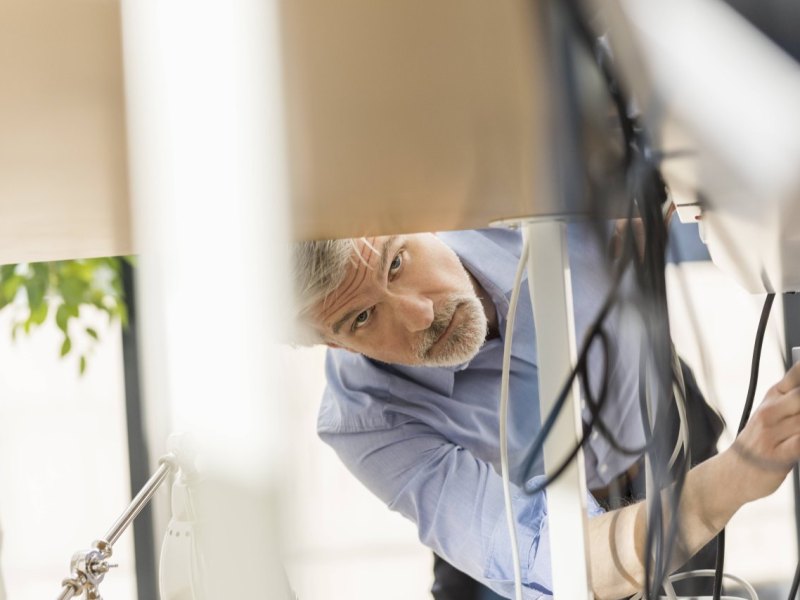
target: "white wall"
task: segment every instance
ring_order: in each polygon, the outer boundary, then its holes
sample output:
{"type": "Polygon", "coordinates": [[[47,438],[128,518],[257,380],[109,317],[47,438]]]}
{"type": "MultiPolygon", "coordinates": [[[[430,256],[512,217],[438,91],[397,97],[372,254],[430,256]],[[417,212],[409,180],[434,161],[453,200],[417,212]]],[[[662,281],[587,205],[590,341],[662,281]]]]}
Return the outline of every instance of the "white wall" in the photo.
{"type": "Polygon", "coordinates": [[[301,600],[354,600],[376,598],[383,600],[409,600],[427,598],[432,580],[432,555],[417,539],[416,528],[403,517],[391,512],[344,468],[333,451],[322,443],[316,435],[316,415],[324,384],[323,361],[325,351],[321,348],[287,350],[284,367],[290,375],[294,390],[287,400],[291,405],[290,428],[294,432],[290,449],[293,474],[292,488],[287,495],[294,504],[287,525],[286,565],[292,586],[301,600]]]}
{"type": "MultiPolygon", "coordinates": [[[[0,312],[0,522],[4,531],[1,561],[9,600],[31,600],[58,596],[62,580],[69,575],[70,556],[103,536],[129,502],[128,461],[119,327],[108,327],[104,316],[82,312],[98,329],[102,340],[89,360],[88,369],[83,377],[78,376],[77,358],[58,359],[62,336],[51,321],[28,337],[23,336],[13,344],[10,337],[13,306],[0,312]]],[[[102,587],[105,597],[126,600],[135,598],[132,533],[128,530],[115,546],[113,561],[120,566],[109,574],[102,587]]]]}
{"type": "MultiPolygon", "coordinates": [[[[130,501],[120,330],[106,325],[102,315],[88,314],[101,335],[102,343],[97,346],[84,377],[78,377],[76,359],[59,359],[60,333],[52,323],[12,344],[10,337],[12,309],[0,312],[0,522],[4,535],[0,562],[10,600],[30,600],[57,596],[61,580],[69,575],[69,557],[102,536],[130,501]]],[[[425,598],[431,582],[431,554],[417,542],[414,526],[388,511],[355,480],[315,435],[316,410],[324,381],[321,349],[297,350],[286,348],[285,365],[297,387],[286,400],[290,405],[291,448],[287,454],[293,476],[287,504],[293,509],[286,523],[286,565],[293,587],[302,600],[336,600],[380,597],[389,600],[425,598]]],[[[104,597],[120,600],[136,599],[132,533],[129,529],[116,544],[113,561],[121,566],[108,574],[101,587],[104,597]]]]}
{"type": "MultiPolygon", "coordinates": [[[[728,447],[739,423],[748,387],[753,346],[764,297],[747,294],[711,263],[687,263],[682,268],[687,286],[682,288],[679,268],[669,267],[668,278],[671,323],[677,350],[693,368],[701,387],[717,402],[729,428],[720,444],[720,448],[728,447]],[[704,374],[694,322],[699,328],[707,361],[711,368],[704,374]],[[695,322],[690,317],[690,305],[694,308],[695,322]],[[688,292],[691,304],[686,304],[684,290],[688,292]]],[[[795,534],[792,492],[790,477],[776,493],[767,498],[745,506],[735,515],[726,531],[726,570],[744,578],[752,583],[790,581],[797,563],[797,546],[795,534]]],[[[783,345],[783,328],[782,303],[776,298],[764,343],[755,406],[759,404],[767,389],[783,376],[781,349],[783,345]]]]}

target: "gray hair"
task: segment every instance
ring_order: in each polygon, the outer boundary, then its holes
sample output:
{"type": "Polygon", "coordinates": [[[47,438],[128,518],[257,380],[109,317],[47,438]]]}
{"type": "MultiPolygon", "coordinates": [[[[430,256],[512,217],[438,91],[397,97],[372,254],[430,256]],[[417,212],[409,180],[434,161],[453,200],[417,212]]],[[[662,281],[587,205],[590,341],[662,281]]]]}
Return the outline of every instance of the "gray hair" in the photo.
{"type": "Polygon", "coordinates": [[[319,332],[315,330],[310,321],[310,310],[324,300],[343,283],[349,265],[353,262],[357,247],[354,240],[350,239],[306,241],[294,244],[293,253],[293,277],[296,297],[295,301],[297,309],[295,315],[296,332],[294,342],[299,345],[306,346],[325,342],[319,332]]]}

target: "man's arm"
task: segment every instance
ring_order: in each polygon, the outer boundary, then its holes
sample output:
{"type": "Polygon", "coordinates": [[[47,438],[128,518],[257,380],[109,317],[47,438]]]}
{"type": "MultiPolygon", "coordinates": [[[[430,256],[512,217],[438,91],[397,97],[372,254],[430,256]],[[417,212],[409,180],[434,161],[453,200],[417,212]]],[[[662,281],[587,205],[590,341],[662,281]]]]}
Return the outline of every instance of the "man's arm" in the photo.
{"type": "MultiPolygon", "coordinates": [[[[724,452],[697,466],[688,473],[677,512],[667,505],[670,492],[664,492],[664,517],[666,524],[677,513],[679,517],[680,532],[673,567],[676,568],[706,544],[721,530],[740,507],[749,502],[766,496],[775,491],[800,457],[800,365],[796,365],[781,381],[770,389],[761,405],[732,446],[724,452]]],[[[634,593],[643,587],[646,526],[646,510],[643,502],[591,519],[589,527],[592,583],[595,593],[599,599],[620,598],[634,593]]]]}

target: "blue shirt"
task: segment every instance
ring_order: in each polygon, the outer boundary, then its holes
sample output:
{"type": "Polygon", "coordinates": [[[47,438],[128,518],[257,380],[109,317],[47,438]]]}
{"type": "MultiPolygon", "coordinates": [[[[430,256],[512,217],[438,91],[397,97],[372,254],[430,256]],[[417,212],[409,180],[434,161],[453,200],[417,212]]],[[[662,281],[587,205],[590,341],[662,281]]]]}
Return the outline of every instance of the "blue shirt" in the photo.
{"type": "MultiPolygon", "coordinates": [[[[350,471],[388,506],[416,523],[420,540],[453,565],[507,597],[513,596],[513,574],[500,474],[498,406],[505,328],[515,272],[522,247],[521,233],[508,229],[438,233],[485,289],[496,306],[500,337],[487,341],[472,361],[457,367],[411,367],[385,364],[345,350],[328,350],[326,366],[327,384],[318,419],[318,433],[332,447],[350,471]]],[[[536,342],[528,285],[524,283],[517,310],[512,349],[508,434],[512,494],[526,598],[550,598],[552,594],[546,493],[528,496],[519,489],[524,480],[542,475],[542,462],[531,457],[530,444],[540,427],[536,342]]],[[[642,445],[635,344],[616,335],[611,341],[610,397],[604,409],[605,423],[623,444],[630,447],[642,445]]],[[[568,233],[576,329],[580,343],[587,327],[592,323],[608,291],[609,277],[603,260],[585,225],[570,225],[568,233]]],[[[615,452],[603,437],[592,435],[585,454],[589,487],[603,487],[636,459],[615,452]]],[[[593,382],[599,383],[601,356],[589,355],[593,382]]],[[[608,332],[616,333],[619,314],[612,312],[606,326],[608,332]]],[[[602,511],[590,497],[590,515],[602,511]]]]}

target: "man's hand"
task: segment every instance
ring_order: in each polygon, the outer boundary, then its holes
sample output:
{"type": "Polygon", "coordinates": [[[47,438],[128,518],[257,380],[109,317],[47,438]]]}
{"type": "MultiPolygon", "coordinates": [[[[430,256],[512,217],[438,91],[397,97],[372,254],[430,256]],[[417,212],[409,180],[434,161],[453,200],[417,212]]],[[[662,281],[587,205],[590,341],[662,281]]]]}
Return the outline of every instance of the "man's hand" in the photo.
{"type": "Polygon", "coordinates": [[[746,502],[766,496],[775,491],[800,457],[800,364],[793,367],[782,379],[768,391],[763,401],[727,453],[731,454],[733,468],[740,472],[733,483],[742,486],[738,492],[746,502]]]}
{"type": "MultiPolygon", "coordinates": [[[[768,393],[732,446],[720,454],[700,464],[688,473],[678,509],[669,506],[669,491],[664,494],[665,522],[678,514],[680,529],[677,552],[672,567],[676,568],[715,536],[745,503],[767,496],[776,490],[796,462],[800,461],[800,364],[793,367],[768,393]]],[[[619,598],[641,590],[644,575],[643,558],[645,550],[646,518],[643,502],[592,519],[589,525],[590,551],[593,588],[598,598],[619,598]]]]}

